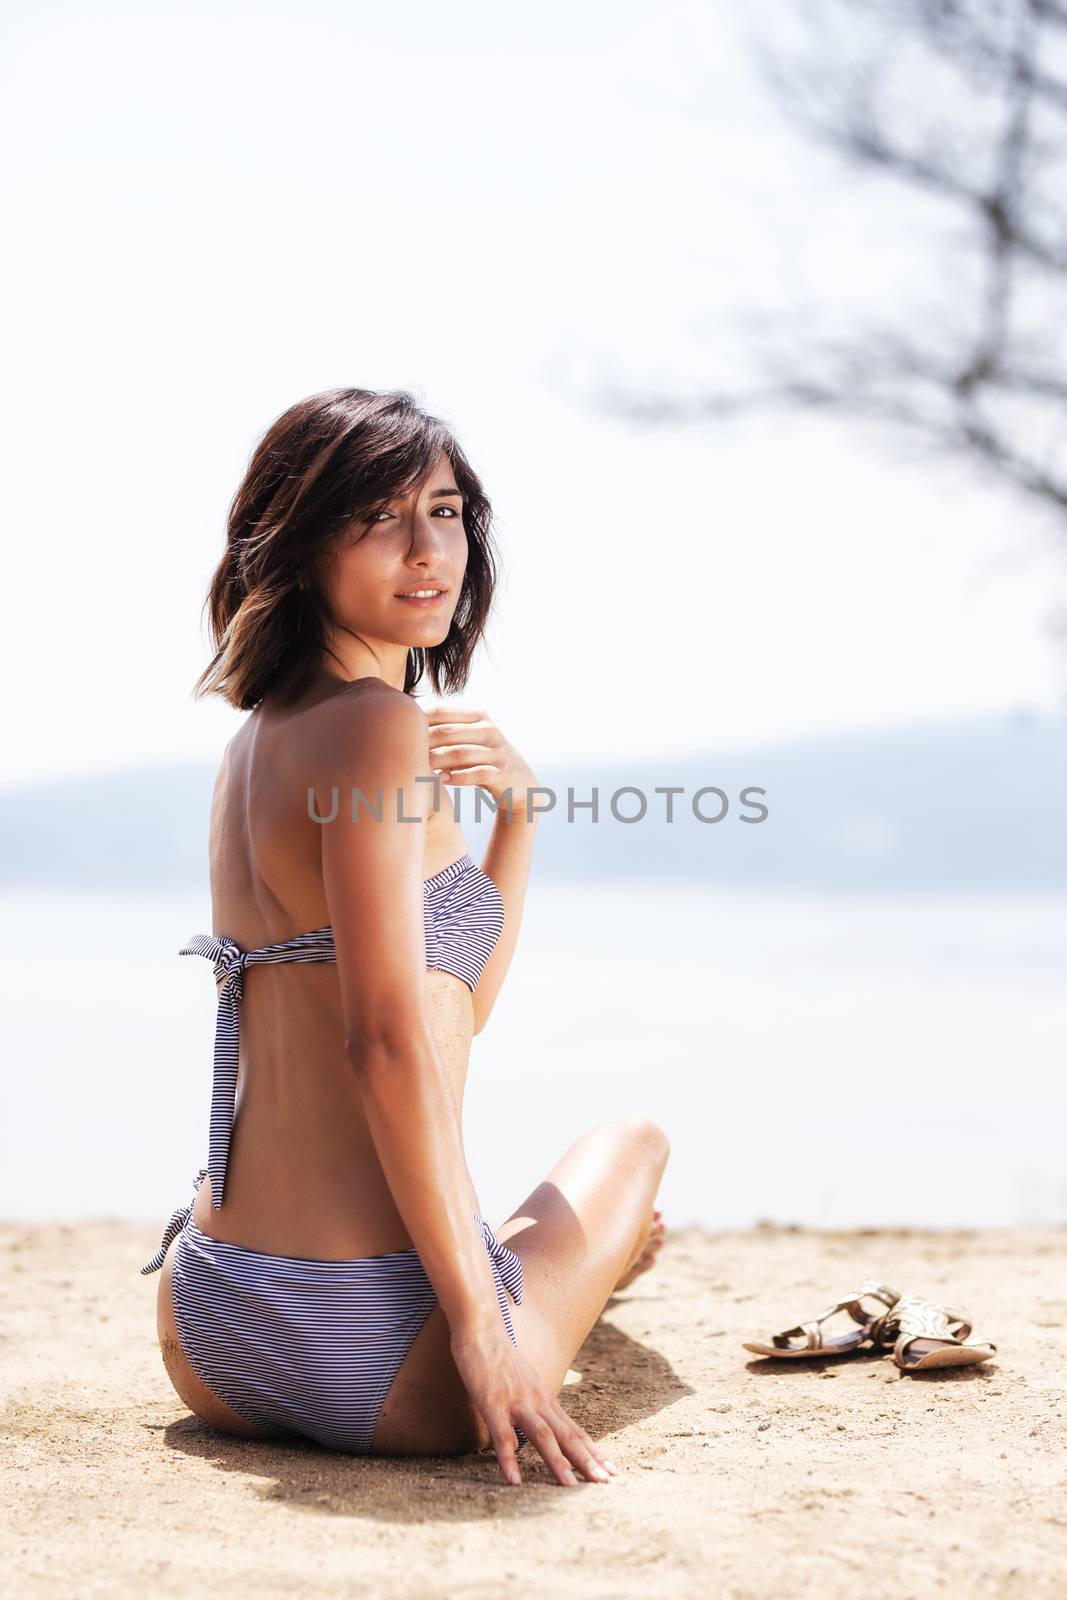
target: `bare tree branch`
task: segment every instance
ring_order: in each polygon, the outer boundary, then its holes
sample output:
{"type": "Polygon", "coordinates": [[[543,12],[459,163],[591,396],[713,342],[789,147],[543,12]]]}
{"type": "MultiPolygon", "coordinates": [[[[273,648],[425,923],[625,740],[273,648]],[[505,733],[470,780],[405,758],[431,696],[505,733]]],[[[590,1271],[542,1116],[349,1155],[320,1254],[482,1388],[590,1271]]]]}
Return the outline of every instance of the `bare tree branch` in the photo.
{"type": "Polygon", "coordinates": [[[1063,0],[795,0],[807,47],[796,52],[756,39],[753,50],[771,94],[788,122],[862,172],[880,173],[913,192],[931,196],[966,221],[975,278],[942,319],[902,315],[896,328],[858,322],[844,338],[818,331],[818,318],[786,319],[748,342],[761,377],[734,391],[705,390],[694,398],[630,394],[609,383],[600,397],[608,408],[647,423],[733,417],[775,409],[833,412],[889,427],[935,450],[968,459],[1030,497],[1067,512],[1064,407],[1067,397],[1067,357],[1055,344],[1067,322],[1067,217],[1056,203],[1067,162],[1067,6],[1063,0]]]}

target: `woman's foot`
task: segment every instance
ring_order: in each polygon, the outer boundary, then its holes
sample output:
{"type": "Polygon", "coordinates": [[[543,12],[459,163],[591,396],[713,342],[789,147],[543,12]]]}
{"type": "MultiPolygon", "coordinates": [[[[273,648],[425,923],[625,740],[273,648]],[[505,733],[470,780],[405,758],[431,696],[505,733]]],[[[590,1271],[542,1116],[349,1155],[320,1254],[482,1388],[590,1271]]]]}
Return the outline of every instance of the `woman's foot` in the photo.
{"type": "Polygon", "coordinates": [[[615,1292],[628,1286],[642,1273],[648,1270],[654,1263],[663,1242],[664,1227],[661,1210],[654,1209],[649,1232],[615,1286],[615,1292]]]}

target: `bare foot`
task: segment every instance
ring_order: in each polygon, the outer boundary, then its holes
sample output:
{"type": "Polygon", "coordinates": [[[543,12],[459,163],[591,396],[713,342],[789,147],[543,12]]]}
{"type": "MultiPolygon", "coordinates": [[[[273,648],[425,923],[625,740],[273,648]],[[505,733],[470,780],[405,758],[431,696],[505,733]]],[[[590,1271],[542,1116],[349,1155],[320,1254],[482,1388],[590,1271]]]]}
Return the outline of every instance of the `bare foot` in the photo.
{"type": "Polygon", "coordinates": [[[649,1269],[654,1263],[663,1242],[664,1226],[662,1219],[662,1212],[655,1208],[648,1235],[615,1286],[615,1292],[628,1286],[641,1274],[649,1269]]]}

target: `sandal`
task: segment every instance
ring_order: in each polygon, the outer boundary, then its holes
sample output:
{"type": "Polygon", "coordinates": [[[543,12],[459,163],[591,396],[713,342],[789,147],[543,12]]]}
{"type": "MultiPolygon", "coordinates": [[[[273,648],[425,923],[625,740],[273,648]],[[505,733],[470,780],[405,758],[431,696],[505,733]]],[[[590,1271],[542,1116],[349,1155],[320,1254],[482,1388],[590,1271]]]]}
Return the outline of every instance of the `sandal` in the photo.
{"type": "Polygon", "coordinates": [[[965,1311],[910,1295],[901,1298],[883,1322],[878,1335],[878,1342],[892,1349],[892,1359],[901,1371],[909,1372],[980,1364],[996,1354],[996,1345],[988,1341],[969,1343],[973,1323],[965,1311]]]}
{"type": "Polygon", "coordinates": [[[771,1345],[749,1342],[743,1342],[743,1348],[760,1355],[781,1358],[813,1357],[845,1354],[866,1345],[879,1342],[883,1328],[901,1297],[898,1292],[881,1283],[867,1279],[857,1290],[814,1318],[773,1335],[771,1345]],[[822,1324],[844,1311],[851,1316],[857,1327],[831,1337],[824,1336],[822,1324]],[[861,1303],[865,1300],[874,1300],[878,1310],[866,1310],[861,1303]]]}

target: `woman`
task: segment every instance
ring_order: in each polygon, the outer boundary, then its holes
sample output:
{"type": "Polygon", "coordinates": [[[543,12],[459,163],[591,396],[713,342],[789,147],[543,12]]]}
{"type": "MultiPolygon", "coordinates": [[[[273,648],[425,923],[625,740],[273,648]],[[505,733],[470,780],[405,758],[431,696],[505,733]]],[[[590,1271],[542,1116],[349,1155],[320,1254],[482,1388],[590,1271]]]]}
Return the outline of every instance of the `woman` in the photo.
{"type": "MultiPolygon", "coordinates": [[[[600,1125],[580,1137],[496,1234],[481,1217],[462,1145],[461,1117],[470,1041],[486,1024],[516,947],[535,830],[525,802],[533,771],[482,711],[423,710],[411,696],[426,666],[437,694],[463,688],[490,609],[495,578],[489,500],[449,429],[403,393],[336,388],[288,409],[263,436],[229,510],[227,547],[208,595],[216,655],[196,686],[250,713],[226,748],[214,789],[209,839],[214,935],[197,935],[181,952],[210,958],[220,985],[208,1165],[197,1177],[195,1202],[176,1211],[147,1272],[161,1268],[157,1319],[164,1363],[180,1398],[209,1425],[247,1438],[310,1437],[335,1448],[389,1455],[461,1453],[493,1446],[507,1482],[520,1482],[517,1449],[531,1438],[559,1483],[608,1479],[614,1467],[556,1400],[568,1368],[611,1293],[652,1263],[662,1225],[653,1203],[669,1150],[663,1131],[643,1117],[600,1125]],[[482,868],[472,858],[443,784],[480,787],[500,803],[482,868]]],[[[535,1078],[515,1085],[515,1116],[500,1138],[521,1133],[523,1099],[539,1092],[535,1078]]]]}

